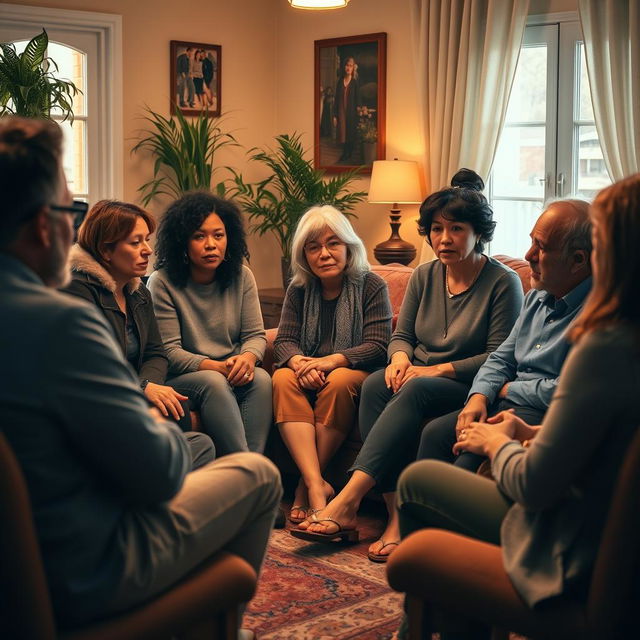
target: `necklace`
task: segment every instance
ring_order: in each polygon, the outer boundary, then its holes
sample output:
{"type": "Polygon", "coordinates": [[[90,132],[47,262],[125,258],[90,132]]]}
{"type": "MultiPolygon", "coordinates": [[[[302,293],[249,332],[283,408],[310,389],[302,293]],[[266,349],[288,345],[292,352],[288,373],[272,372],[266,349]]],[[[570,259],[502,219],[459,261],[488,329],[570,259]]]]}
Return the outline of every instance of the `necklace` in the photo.
{"type": "Polygon", "coordinates": [[[463,292],[453,294],[450,290],[448,282],[448,265],[445,265],[445,287],[448,298],[453,298],[454,296],[459,295],[466,292],[473,287],[484,265],[484,260],[481,258],[479,266],[475,273],[471,282],[467,288],[463,292]]]}
{"type": "Polygon", "coordinates": [[[445,281],[444,296],[444,323],[443,338],[447,339],[448,330],[455,320],[464,306],[462,303],[462,299],[458,300],[458,307],[454,312],[449,321],[448,316],[448,303],[447,299],[452,299],[456,296],[460,296],[471,290],[478,278],[484,266],[484,260],[481,260],[480,265],[475,274],[469,286],[462,292],[455,294],[450,291],[448,283],[448,267],[446,264],[444,276],[445,281]]]}

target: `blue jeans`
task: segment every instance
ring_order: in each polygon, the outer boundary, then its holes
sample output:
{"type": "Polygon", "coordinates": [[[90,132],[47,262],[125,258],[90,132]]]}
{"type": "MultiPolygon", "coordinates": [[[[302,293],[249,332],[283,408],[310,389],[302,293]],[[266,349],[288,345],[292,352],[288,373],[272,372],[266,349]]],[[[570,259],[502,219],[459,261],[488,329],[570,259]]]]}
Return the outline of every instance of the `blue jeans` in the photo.
{"type": "Polygon", "coordinates": [[[272,399],[271,378],[263,368],[255,367],[254,379],[247,385],[232,387],[228,382],[225,376],[218,372],[205,370],[181,375],[168,380],[167,383],[179,392],[189,397],[191,404],[200,411],[203,429],[213,440],[218,457],[231,453],[246,451],[263,452],[272,422],[272,399]]]}
{"type": "Polygon", "coordinates": [[[359,413],[359,425],[364,444],[350,471],[360,470],[372,477],[382,492],[394,491],[397,479],[403,468],[413,461],[424,422],[431,417],[438,416],[462,406],[469,390],[469,384],[446,378],[436,377],[420,377],[411,379],[395,394],[387,388],[384,379],[384,370],[379,370],[369,376],[363,385],[359,413]]]}

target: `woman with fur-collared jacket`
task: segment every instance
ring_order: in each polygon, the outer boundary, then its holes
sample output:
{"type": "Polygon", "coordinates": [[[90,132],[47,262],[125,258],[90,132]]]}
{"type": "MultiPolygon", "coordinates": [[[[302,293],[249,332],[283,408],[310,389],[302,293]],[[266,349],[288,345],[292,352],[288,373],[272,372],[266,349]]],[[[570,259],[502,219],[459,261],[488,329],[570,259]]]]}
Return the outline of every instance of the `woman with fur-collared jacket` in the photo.
{"type": "Polygon", "coordinates": [[[150,214],[135,205],[116,201],[103,200],[93,206],[79,230],[78,242],[70,252],[70,264],[73,280],[63,290],[86,300],[99,308],[109,323],[126,359],[139,375],[141,388],[148,400],[166,417],[172,417],[184,427],[190,423],[183,405],[187,398],[164,383],[168,367],[168,362],[160,335],[150,294],[140,278],[146,273],[150,253],[149,238],[157,225],[150,214]]]}

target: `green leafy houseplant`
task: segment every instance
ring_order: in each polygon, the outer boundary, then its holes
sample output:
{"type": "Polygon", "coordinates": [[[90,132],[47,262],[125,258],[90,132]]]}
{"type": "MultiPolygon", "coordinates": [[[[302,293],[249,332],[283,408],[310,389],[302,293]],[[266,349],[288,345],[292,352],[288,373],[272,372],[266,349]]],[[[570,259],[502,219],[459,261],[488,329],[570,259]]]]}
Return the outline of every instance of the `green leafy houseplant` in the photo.
{"type": "Polygon", "coordinates": [[[0,43],[0,116],[12,114],[26,117],[51,119],[51,111],[59,108],[63,120],[69,119],[73,122],[73,97],[80,91],[72,82],[56,78],[53,71],[58,72],[57,64],[46,55],[49,40],[45,29],[32,39],[21,54],[17,54],[14,43],[0,43]]]}
{"type": "Polygon", "coordinates": [[[315,204],[331,204],[346,215],[353,215],[354,206],[365,199],[366,191],[353,192],[348,189],[358,173],[358,169],[349,170],[326,180],[323,172],[314,169],[311,162],[304,157],[304,149],[300,141],[301,134],[294,133],[290,135],[284,134],[276,136],[276,149],[255,149],[250,150],[250,159],[264,164],[272,172],[267,178],[256,183],[246,183],[240,173],[232,169],[234,186],[227,192],[242,205],[252,223],[251,230],[262,236],[269,231],[274,234],[282,251],[283,260],[288,264],[291,258],[291,244],[297,223],[307,209],[315,204]]]}
{"type": "MultiPolygon", "coordinates": [[[[133,147],[132,153],[145,149],[155,156],[153,178],[138,189],[143,195],[142,200],[145,206],[155,197],[162,194],[177,198],[188,191],[196,189],[210,190],[213,175],[218,167],[214,167],[214,155],[220,149],[228,145],[237,146],[235,136],[222,130],[223,118],[209,117],[205,110],[190,121],[178,109],[176,114],[168,119],[147,107],[145,119],[150,127],[143,131],[141,140],[133,147]]],[[[225,184],[222,180],[215,187],[215,191],[222,197],[225,192],[225,184]]]]}

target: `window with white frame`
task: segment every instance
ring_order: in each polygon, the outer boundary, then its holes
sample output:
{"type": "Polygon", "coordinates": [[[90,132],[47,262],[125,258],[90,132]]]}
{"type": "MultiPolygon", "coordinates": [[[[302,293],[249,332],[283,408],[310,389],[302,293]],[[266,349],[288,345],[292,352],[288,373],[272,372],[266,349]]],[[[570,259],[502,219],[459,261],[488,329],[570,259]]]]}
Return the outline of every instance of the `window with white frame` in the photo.
{"type": "MultiPolygon", "coordinates": [[[[88,97],[87,92],[87,53],[57,42],[49,42],[48,50],[45,55],[54,61],[58,70],[52,69],[55,76],[72,82],[80,90],[73,98],[73,104],[72,108],[74,115],[73,122],[69,119],[63,121],[62,111],[58,108],[52,111],[52,117],[61,126],[64,136],[64,150],[63,165],[69,188],[75,198],[89,200],[89,183],[88,140],[87,131],[92,129],[87,108],[88,97]]],[[[29,40],[19,40],[13,42],[17,52],[22,53],[29,40]]]]}
{"type": "Polygon", "coordinates": [[[92,203],[103,198],[117,198],[122,196],[121,17],[116,15],[79,11],[69,11],[0,3],[0,42],[15,42],[17,51],[22,51],[29,40],[45,28],[49,37],[48,56],[54,60],[58,67],[57,75],[74,83],[83,92],[75,96],[73,104],[74,118],[73,125],[69,120],[62,122],[61,113],[52,112],[52,117],[60,122],[65,138],[64,166],[70,189],[76,196],[92,203]]]}
{"type": "Polygon", "coordinates": [[[593,115],[581,32],[577,21],[527,26],[513,85],[504,126],[494,161],[488,187],[488,196],[493,208],[497,226],[490,248],[490,253],[523,256],[529,246],[529,234],[546,201],[552,198],[574,196],[590,200],[602,188],[612,182],[605,167],[593,115]]]}

